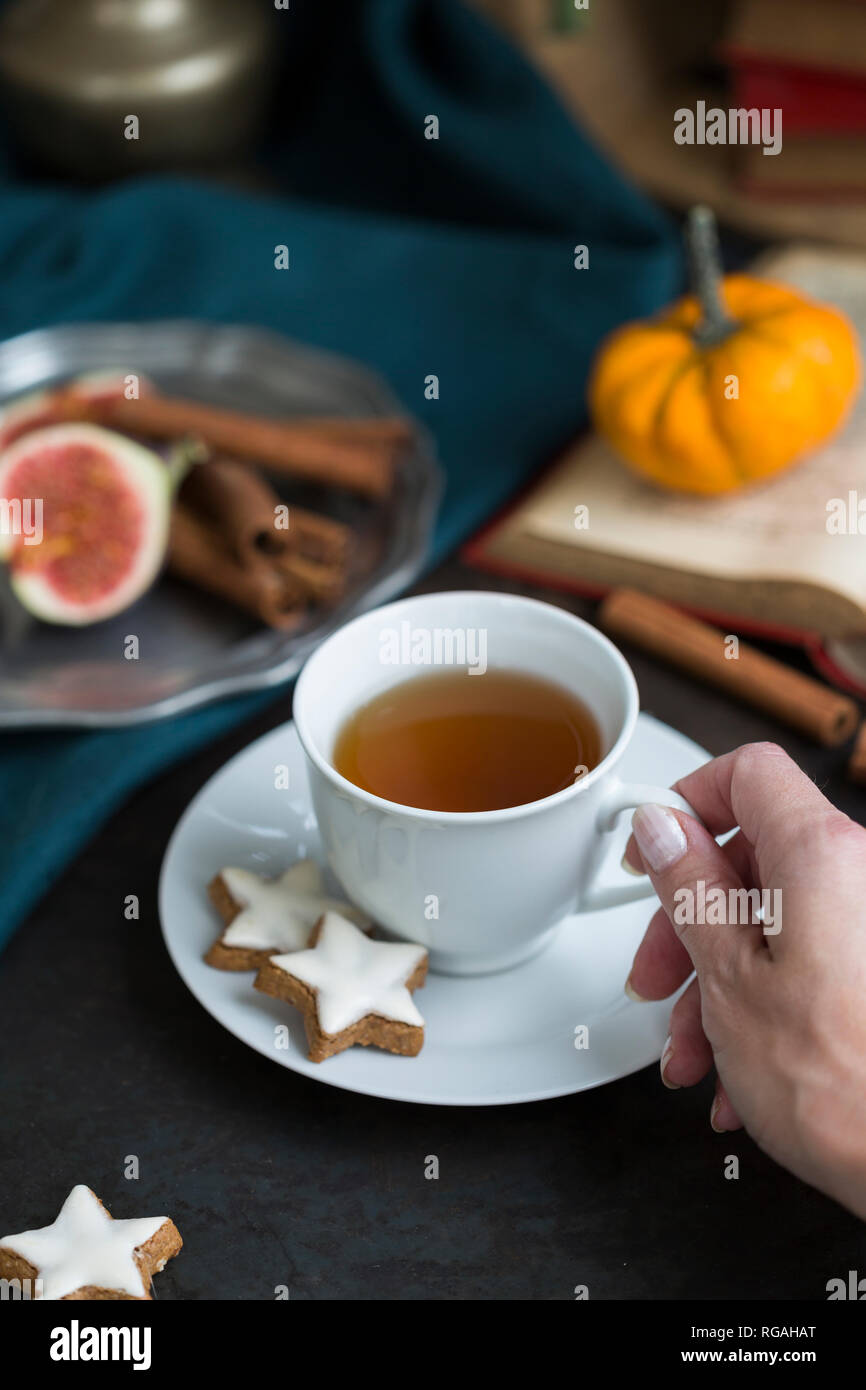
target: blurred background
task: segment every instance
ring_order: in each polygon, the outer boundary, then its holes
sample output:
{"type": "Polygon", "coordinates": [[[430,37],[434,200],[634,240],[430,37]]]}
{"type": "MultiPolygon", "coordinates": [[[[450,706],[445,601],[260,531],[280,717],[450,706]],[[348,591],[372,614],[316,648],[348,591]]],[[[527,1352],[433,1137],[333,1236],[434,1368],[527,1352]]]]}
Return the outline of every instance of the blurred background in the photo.
{"type": "MultiPolygon", "coordinates": [[[[866,118],[866,6],[856,0],[731,0],[659,0],[651,6],[632,0],[470,0],[526,54],[605,153],[650,193],[677,208],[699,201],[711,202],[730,225],[760,237],[807,236],[853,245],[866,244],[866,174],[862,157],[866,118]],[[724,161],[711,145],[677,146],[671,140],[671,112],[700,100],[712,105],[784,109],[784,147],[780,157],[762,159],[751,149],[732,150],[724,161]]],[[[340,49],[350,14],[365,0],[345,0],[346,24],[300,0],[294,0],[290,50],[274,22],[290,5],[252,0],[4,0],[0,52],[4,108],[22,167],[83,179],[105,179],[143,169],[193,169],[256,182],[254,150],[261,137],[290,142],[309,104],[309,87],[317,78],[316,48],[340,49]],[[118,146],[116,122],[135,113],[148,134],[118,146]]]]}
{"type": "Polygon", "coordinates": [[[707,201],[729,225],[763,238],[801,236],[858,246],[866,245],[866,5],[856,0],[722,0],[658,0],[650,6],[638,0],[596,0],[576,9],[572,0],[474,0],[527,52],[603,150],[649,192],[676,207],[707,201]],[[782,109],[785,141],[780,156],[762,158],[751,149],[733,148],[726,159],[711,145],[675,145],[671,138],[671,111],[704,100],[708,106],[782,109]]]}

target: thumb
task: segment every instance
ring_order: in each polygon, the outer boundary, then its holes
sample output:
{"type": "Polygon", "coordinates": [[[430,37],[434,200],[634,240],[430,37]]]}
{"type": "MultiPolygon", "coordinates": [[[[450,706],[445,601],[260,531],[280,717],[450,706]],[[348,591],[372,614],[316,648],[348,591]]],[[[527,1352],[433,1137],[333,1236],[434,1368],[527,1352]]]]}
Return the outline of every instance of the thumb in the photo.
{"type": "Polygon", "coordinates": [[[645,867],[675,932],[687,951],[700,980],[717,973],[728,979],[755,952],[763,948],[763,928],[754,915],[753,896],[748,895],[731,861],[705,828],[688,815],[657,804],[646,804],[635,810],[632,820],[633,836],[645,867]]]}

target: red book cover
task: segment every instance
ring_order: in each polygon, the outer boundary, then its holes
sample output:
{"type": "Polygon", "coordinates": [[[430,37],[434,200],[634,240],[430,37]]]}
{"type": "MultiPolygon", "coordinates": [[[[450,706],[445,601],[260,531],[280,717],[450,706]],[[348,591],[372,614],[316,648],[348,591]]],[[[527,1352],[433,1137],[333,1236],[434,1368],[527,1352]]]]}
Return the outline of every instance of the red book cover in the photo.
{"type": "Polygon", "coordinates": [[[732,105],[737,108],[782,109],[785,135],[833,133],[846,134],[866,133],[866,75],[862,78],[845,72],[814,69],[780,63],[728,47],[726,51],[732,65],[732,105]]]}

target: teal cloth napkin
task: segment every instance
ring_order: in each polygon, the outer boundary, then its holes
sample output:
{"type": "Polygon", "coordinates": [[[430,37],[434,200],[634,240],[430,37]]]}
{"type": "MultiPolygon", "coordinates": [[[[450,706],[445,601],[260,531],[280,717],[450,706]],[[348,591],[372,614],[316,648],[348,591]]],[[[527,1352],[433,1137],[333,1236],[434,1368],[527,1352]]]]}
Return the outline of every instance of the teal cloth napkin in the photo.
{"type": "MultiPolygon", "coordinates": [[[[601,336],[618,322],[654,310],[678,290],[681,272],[675,232],[668,219],[610,168],[507,41],[458,0],[372,0],[344,5],[335,24],[332,8],[300,0],[274,17],[274,41],[285,55],[266,145],[258,156],[277,192],[261,195],[173,177],[134,178],[93,192],[27,180],[8,151],[0,150],[0,336],[59,322],[187,316],[257,324],[360,359],[379,370],[436,439],[448,481],[432,554],[437,559],[474,528],[583,423],[587,367],[601,336]],[[275,270],[274,247],[290,247],[291,269],[275,270]],[[589,269],[574,269],[574,246],[589,247],[589,269]],[[439,400],[425,400],[425,378],[439,377],[439,400]],[[424,138],[428,116],[438,117],[438,140],[424,138]]],[[[108,733],[17,733],[0,736],[0,945],[78,849],[135,786],[276,698],[271,693],[229,701],[158,725],[108,733]]]]}

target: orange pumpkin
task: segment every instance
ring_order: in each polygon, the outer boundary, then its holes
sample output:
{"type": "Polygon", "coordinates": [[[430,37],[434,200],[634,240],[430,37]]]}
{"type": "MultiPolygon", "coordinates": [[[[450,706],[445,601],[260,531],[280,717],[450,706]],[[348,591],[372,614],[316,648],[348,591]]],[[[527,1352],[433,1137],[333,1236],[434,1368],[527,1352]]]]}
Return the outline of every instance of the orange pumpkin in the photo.
{"type": "Polygon", "coordinates": [[[719,281],[713,214],[702,208],[693,210],[690,227],[697,293],[683,298],[653,320],[624,326],[603,343],[590,380],[589,404],[596,429],[635,472],[667,488],[697,494],[721,494],[779,473],[827,440],[845,419],[860,384],[860,362],[856,336],[846,316],[789,288],[737,273],[719,281]]]}

